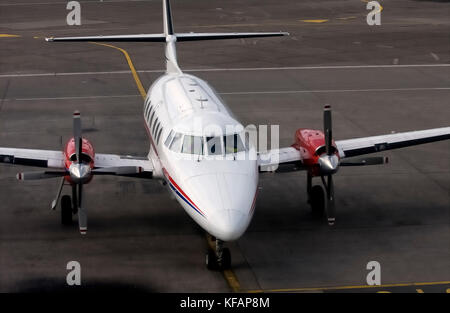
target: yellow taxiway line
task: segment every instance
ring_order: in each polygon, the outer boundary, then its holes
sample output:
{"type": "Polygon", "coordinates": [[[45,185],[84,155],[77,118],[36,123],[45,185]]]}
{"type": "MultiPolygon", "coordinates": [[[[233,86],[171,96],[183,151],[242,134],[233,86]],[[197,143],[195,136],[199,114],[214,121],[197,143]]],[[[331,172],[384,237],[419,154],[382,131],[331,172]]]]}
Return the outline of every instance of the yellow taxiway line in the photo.
{"type": "Polygon", "coordinates": [[[20,35],[6,34],[0,34],[0,38],[14,38],[21,37],[20,35]]]}
{"type": "MultiPolygon", "coordinates": [[[[227,269],[222,271],[223,275],[229,286],[233,292],[240,292],[240,284],[235,274],[231,269],[227,269]]],[[[211,249],[215,250],[215,244],[216,243],[211,240],[211,236],[207,235],[206,236],[206,240],[208,245],[211,249]]]]}
{"type": "Polygon", "coordinates": [[[115,49],[120,51],[121,52],[122,52],[125,57],[132,74],[135,81],[140,94],[145,101],[147,93],[146,92],[139,77],[131,59],[127,51],[119,47],[107,44],[100,43],[94,42],[90,42],[90,43],[115,49]]]}
{"type": "MultiPolygon", "coordinates": [[[[315,287],[311,288],[307,287],[303,288],[296,288],[274,289],[263,289],[251,290],[245,291],[249,293],[280,292],[287,292],[285,293],[294,292],[322,291],[329,290],[337,290],[360,289],[365,289],[397,287],[421,286],[440,285],[450,284],[450,281],[441,281],[439,282],[432,282],[410,283],[398,283],[378,285],[368,286],[370,285],[356,285],[342,286],[320,287],[315,287]]],[[[447,288],[447,292],[449,291],[447,288]]]]}
{"type": "Polygon", "coordinates": [[[304,20],[299,20],[305,23],[324,23],[330,21],[327,19],[308,19],[304,20]]]}

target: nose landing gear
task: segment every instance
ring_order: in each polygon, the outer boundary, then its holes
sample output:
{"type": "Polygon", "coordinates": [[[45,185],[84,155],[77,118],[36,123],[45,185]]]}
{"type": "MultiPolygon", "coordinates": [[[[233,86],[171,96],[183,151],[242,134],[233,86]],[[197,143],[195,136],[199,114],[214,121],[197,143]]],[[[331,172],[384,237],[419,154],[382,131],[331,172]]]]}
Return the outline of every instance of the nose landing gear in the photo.
{"type": "Polygon", "coordinates": [[[220,240],[208,235],[207,237],[208,245],[208,250],[206,256],[206,265],[209,270],[225,270],[231,268],[231,254],[228,248],[223,248],[224,242],[220,240]]]}

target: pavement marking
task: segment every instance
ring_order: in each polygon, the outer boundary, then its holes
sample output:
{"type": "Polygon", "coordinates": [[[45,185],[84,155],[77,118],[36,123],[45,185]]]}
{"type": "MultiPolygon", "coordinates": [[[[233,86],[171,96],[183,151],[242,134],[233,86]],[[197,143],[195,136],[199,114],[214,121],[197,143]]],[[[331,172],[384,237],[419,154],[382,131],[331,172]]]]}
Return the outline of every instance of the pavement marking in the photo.
{"type": "MultiPolygon", "coordinates": [[[[334,69],[338,70],[343,69],[367,69],[390,68],[405,68],[438,67],[450,67],[450,64],[404,64],[400,65],[387,64],[383,65],[354,65],[320,66],[301,66],[279,67],[265,67],[243,68],[215,68],[193,69],[187,69],[182,71],[187,72],[204,72],[237,71],[261,71],[294,70],[319,70],[334,69]]],[[[42,73],[20,73],[0,74],[0,78],[29,77],[61,76],[93,75],[131,74],[131,71],[125,70],[119,71],[100,71],[78,72],[64,72],[42,73]]],[[[137,73],[164,73],[166,70],[138,70],[137,73]]]]}
{"type": "MultiPolygon", "coordinates": [[[[222,272],[226,281],[233,292],[240,292],[240,284],[234,272],[230,269],[226,270],[223,270],[222,272]]],[[[215,242],[213,242],[211,236],[207,234],[206,234],[205,238],[208,245],[210,249],[215,250],[215,242]]]]}
{"type": "Polygon", "coordinates": [[[437,61],[441,60],[440,59],[438,55],[432,52],[430,52],[430,55],[437,61]]]}
{"type": "MultiPolygon", "coordinates": [[[[67,2],[68,1],[64,2],[60,1],[62,2],[40,2],[14,3],[8,3],[0,4],[0,8],[2,6],[17,6],[36,5],[48,5],[63,4],[67,4],[67,2]]],[[[108,3],[109,2],[113,3],[128,2],[143,2],[152,1],[150,0],[100,0],[100,2],[108,3]]],[[[94,3],[96,2],[88,1],[79,1],[80,3],[84,3],[89,4],[94,3]]]]}
{"type": "Polygon", "coordinates": [[[138,75],[131,59],[127,51],[123,49],[113,45],[106,44],[94,42],[90,42],[90,43],[115,49],[118,50],[123,53],[127,61],[129,67],[132,73],[134,79],[136,83],[138,89],[143,99],[145,100],[147,94],[138,75]]]}
{"type": "MultiPolygon", "coordinates": [[[[397,88],[375,89],[346,89],[338,90],[340,89],[330,90],[306,90],[268,91],[248,91],[226,92],[219,92],[218,95],[242,95],[265,94],[284,94],[307,93],[333,93],[356,92],[380,92],[403,91],[431,91],[450,90],[450,87],[426,87],[422,88],[397,88]]],[[[129,95],[104,95],[78,96],[56,97],[42,97],[20,98],[7,98],[3,101],[30,101],[53,100],[79,100],[88,99],[111,98],[129,98],[143,96],[138,94],[131,94],[129,95]]]]}
{"type": "Polygon", "coordinates": [[[236,92],[226,92],[218,93],[221,95],[241,95],[264,94],[280,94],[303,93],[333,93],[356,92],[378,92],[401,91],[414,91],[437,90],[450,90],[450,87],[438,87],[432,88],[425,87],[423,88],[386,88],[364,89],[344,89],[338,90],[340,89],[328,90],[300,90],[278,91],[258,91],[236,92]]]}
{"type": "Polygon", "coordinates": [[[305,20],[299,20],[305,23],[324,23],[330,21],[327,19],[309,19],[305,20]]]}
{"type": "Polygon", "coordinates": [[[347,17],[338,17],[335,19],[340,20],[346,20],[355,19],[358,17],[354,16],[351,16],[347,17]]]}
{"type": "Polygon", "coordinates": [[[135,95],[110,95],[88,96],[78,96],[56,97],[45,97],[23,98],[13,98],[3,99],[6,101],[31,101],[52,100],[80,100],[91,99],[112,98],[122,98],[141,97],[141,95],[137,94],[135,95]]]}
{"type": "Polygon", "coordinates": [[[252,293],[277,292],[302,292],[313,291],[336,290],[359,289],[381,288],[398,287],[421,286],[441,285],[450,284],[450,281],[441,281],[439,282],[432,282],[410,283],[398,283],[378,285],[368,286],[370,285],[356,285],[342,286],[320,287],[311,287],[299,288],[263,289],[249,290],[245,292],[252,293]]]}
{"type": "Polygon", "coordinates": [[[20,35],[8,34],[0,34],[0,38],[14,38],[21,37],[20,35]]]}

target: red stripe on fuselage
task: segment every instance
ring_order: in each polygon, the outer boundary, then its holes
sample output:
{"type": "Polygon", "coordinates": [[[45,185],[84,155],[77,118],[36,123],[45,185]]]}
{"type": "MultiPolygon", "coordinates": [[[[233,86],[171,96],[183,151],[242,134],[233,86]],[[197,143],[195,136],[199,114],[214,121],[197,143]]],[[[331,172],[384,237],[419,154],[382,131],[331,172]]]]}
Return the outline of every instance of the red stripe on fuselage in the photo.
{"type": "Polygon", "coordinates": [[[163,171],[165,175],[166,175],[169,180],[174,186],[188,201],[192,203],[193,206],[197,209],[203,214],[204,214],[196,205],[187,195],[177,184],[172,178],[165,168],[163,168],[163,171]]]}

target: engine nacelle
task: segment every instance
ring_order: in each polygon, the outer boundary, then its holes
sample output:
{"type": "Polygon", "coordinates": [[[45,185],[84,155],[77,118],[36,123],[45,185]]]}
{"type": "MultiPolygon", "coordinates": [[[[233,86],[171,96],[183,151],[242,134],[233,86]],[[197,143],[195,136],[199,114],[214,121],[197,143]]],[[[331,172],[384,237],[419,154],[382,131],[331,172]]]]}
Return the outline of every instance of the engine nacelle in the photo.
{"type": "MultiPolygon", "coordinates": [[[[295,136],[295,143],[291,146],[299,151],[302,159],[303,164],[308,167],[310,174],[314,176],[320,176],[321,173],[320,170],[319,158],[326,153],[325,140],[325,136],[323,132],[319,130],[307,129],[300,128],[296,131],[295,136]]],[[[332,143],[332,152],[339,160],[338,150],[333,140],[332,143]]]]}
{"type": "MultiPolygon", "coordinates": [[[[93,146],[89,140],[82,138],[82,152],[80,158],[81,158],[81,162],[87,165],[92,169],[94,168],[95,152],[93,146]]],[[[70,169],[74,161],[76,161],[76,150],[75,141],[73,137],[66,143],[64,151],[65,165],[66,169],[70,169]]],[[[66,180],[71,183],[72,181],[70,177],[66,175],[66,180]]],[[[91,174],[88,179],[83,182],[88,183],[92,178],[91,174]]]]}

